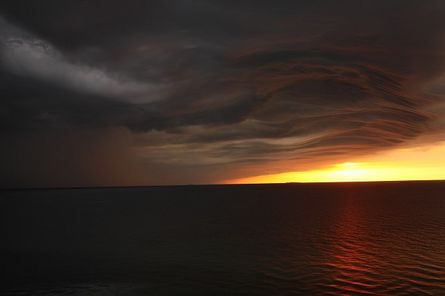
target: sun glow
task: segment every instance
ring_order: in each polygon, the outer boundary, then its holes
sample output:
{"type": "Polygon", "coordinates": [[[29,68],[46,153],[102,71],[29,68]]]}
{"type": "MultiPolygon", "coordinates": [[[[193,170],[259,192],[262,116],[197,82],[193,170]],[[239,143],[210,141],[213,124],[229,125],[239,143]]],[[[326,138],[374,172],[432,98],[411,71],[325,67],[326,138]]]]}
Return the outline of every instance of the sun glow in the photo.
{"type": "Polygon", "coordinates": [[[337,165],[337,170],[333,169],[333,173],[335,176],[336,174],[339,179],[343,178],[349,180],[359,179],[369,174],[369,170],[368,170],[364,168],[360,167],[360,164],[352,162],[347,162],[337,165]]]}
{"type": "Polygon", "coordinates": [[[323,168],[305,171],[286,172],[277,174],[258,176],[228,181],[225,183],[274,183],[297,182],[348,182],[371,181],[424,180],[441,180],[445,179],[445,141],[436,146],[399,149],[371,157],[364,158],[348,162],[343,162],[329,165],[323,168]]]}

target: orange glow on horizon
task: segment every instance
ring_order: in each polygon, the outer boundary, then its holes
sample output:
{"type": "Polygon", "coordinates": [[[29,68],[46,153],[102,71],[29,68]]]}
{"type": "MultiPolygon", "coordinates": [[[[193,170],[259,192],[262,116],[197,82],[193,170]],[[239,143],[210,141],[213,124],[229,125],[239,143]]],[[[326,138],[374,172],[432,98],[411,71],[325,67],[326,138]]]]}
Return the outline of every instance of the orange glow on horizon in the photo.
{"type": "Polygon", "coordinates": [[[305,171],[286,172],[277,174],[257,176],[228,181],[224,183],[244,184],[242,183],[275,183],[298,182],[350,182],[373,181],[396,181],[419,180],[445,180],[445,141],[437,145],[434,145],[411,148],[397,149],[373,156],[346,162],[331,164],[323,168],[305,171]]]}

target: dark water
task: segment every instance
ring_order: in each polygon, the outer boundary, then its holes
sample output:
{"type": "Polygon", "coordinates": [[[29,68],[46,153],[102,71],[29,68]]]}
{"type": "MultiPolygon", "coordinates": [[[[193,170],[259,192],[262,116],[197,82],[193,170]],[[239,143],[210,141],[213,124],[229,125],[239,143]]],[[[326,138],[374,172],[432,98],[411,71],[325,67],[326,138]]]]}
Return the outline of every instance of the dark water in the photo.
{"type": "Polygon", "coordinates": [[[424,182],[419,183],[321,184],[292,184],[284,185],[172,187],[101,189],[12,191],[1,191],[0,255],[2,276],[0,295],[445,295],[445,182],[424,182]]]}

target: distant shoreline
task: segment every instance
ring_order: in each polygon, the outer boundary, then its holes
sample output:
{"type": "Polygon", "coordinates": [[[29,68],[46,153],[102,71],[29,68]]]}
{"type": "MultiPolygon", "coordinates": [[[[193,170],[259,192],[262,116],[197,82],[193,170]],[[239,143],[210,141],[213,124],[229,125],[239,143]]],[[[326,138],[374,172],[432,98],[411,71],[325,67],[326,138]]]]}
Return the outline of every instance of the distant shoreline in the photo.
{"type": "Polygon", "coordinates": [[[306,186],[325,185],[341,186],[348,185],[357,185],[382,184],[417,183],[440,183],[445,182],[445,180],[401,180],[399,181],[360,181],[338,182],[297,182],[275,183],[263,183],[229,184],[183,184],[161,185],[147,185],[125,186],[79,186],[57,187],[10,187],[0,188],[0,192],[3,191],[36,191],[40,190],[44,191],[51,190],[80,190],[111,189],[141,189],[177,187],[223,187],[246,186],[283,186],[302,185],[306,186]]]}

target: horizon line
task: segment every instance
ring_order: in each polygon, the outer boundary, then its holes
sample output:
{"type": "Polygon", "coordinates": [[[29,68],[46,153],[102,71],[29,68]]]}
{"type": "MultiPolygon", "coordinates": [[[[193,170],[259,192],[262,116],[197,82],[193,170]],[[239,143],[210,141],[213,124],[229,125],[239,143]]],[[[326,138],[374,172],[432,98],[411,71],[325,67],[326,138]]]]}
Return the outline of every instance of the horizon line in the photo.
{"type": "Polygon", "coordinates": [[[170,184],[148,185],[120,185],[112,186],[114,185],[92,186],[70,186],[40,187],[0,187],[0,191],[20,191],[43,190],[70,190],[101,189],[122,189],[141,188],[186,187],[225,186],[262,186],[266,185],[270,186],[291,185],[319,185],[330,184],[334,185],[339,184],[359,184],[382,183],[434,183],[445,182],[445,179],[413,180],[382,180],[360,181],[335,181],[313,182],[285,182],[279,183],[275,182],[267,183],[208,183],[186,184],[170,184]]]}

